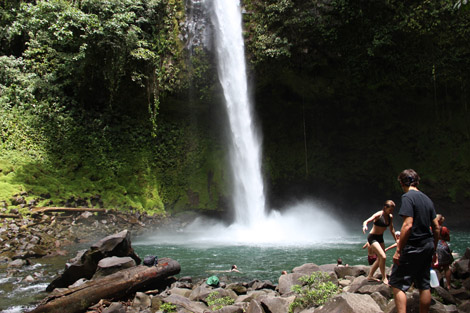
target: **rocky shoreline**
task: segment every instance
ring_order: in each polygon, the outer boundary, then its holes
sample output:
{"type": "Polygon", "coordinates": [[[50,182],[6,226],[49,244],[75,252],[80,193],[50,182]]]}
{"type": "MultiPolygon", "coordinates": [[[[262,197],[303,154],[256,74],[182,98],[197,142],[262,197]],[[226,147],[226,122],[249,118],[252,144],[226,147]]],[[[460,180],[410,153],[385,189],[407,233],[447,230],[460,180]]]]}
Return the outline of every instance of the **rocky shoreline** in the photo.
{"type": "MultiPolygon", "coordinates": [[[[233,312],[266,313],[288,312],[290,304],[298,297],[292,290],[292,286],[305,284],[299,278],[318,272],[327,273],[330,281],[339,288],[339,292],[329,301],[321,306],[313,306],[296,312],[396,312],[391,288],[381,283],[368,281],[366,277],[370,266],[337,266],[333,264],[319,265],[308,263],[292,269],[289,273],[280,276],[277,282],[255,280],[235,283],[221,280],[218,286],[209,286],[205,280],[194,281],[191,277],[176,278],[172,275],[159,282],[159,287],[146,286],[121,299],[101,299],[89,307],[86,312],[112,313],[117,312],[199,312],[233,312]],[[224,300],[214,307],[214,298],[224,300]]],[[[125,228],[135,236],[164,227],[178,228],[184,226],[184,222],[161,217],[154,217],[136,213],[127,214],[121,212],[109,211],[104,214],[94,214],[87,212],[68,214],[58,213],[34,215],[19,219],[3,219],[0,233],[3,248],[0,253],[1,261],[11,273],[28,263],[27,259],[68,254],[67,247],[86,242],[91,244],[107,236],[121,232],[125,228]]],[[[470,273],[469,269],[470,249],[467,249],[465,255],[454,263],[454,273],[453,288],[449,291],[441,287],[433,288],[433,300],[431,312],[470,312],[470,273]]],[[[409,299],[409,312],[418,312],[419,299],[417,290],[412,290],[407,295],[409,299]]],[[[136,261],[130,267],[142,267],[136,261]]]]}

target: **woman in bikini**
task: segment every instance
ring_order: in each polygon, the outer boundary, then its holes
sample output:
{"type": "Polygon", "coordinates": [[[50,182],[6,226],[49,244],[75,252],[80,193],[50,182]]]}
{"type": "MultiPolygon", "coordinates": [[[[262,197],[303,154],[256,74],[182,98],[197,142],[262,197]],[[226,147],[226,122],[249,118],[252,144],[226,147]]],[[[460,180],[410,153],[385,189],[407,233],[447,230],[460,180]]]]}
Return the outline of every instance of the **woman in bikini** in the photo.
{"type": "Polygon", "coordinates": [[[363,234],[368,230],[367,224],[373,221],[373,227],[369,234],[367,239],[370,246],[377,256],[377,260],[373,263],[368,276],[368,280],[376,280],[374,274],[378,267],[382,275],[382,281],[386,284],[388,284],[388,280],[385,273],[386,256],[383,235],[386,229],[389,228],[394,239],[396,242],[395,231],[393,225],[393,217],[392,213],[395,207],[395,203],[391,200],[387,200],[382,210],[377,212],[363,222],[363,234]]]}

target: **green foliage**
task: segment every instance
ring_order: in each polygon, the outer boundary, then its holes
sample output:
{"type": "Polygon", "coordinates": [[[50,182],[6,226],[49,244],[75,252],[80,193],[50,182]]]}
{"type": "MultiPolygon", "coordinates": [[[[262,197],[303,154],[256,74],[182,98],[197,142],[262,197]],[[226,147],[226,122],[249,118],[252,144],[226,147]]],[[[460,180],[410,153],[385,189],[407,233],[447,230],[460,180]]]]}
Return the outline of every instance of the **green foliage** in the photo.
{"type": "Polygon", "coordinates": [[[169,303],[164,303],[160,306],[160,310],[166,313],[176,312],[177,306],[173,304],[168,302],[169,303]]]}
{"type": "Polygon", "coordinates": [[[219,292],[215,291],[210,293],[206,299],[206,301],[209,307],[213,311],[215,311],[221,309],[226,306],[231,305],[235,302],[234,301],[231,297],[227,296],[221,298],[219,292]]]}
{"type": "Polygon", "coordinates": [[[319,306],[325,303],[334,295],[338,293],[339,287],[330,281],[332,280],[326,272],[315,272],[308,276],[304,276],[298,279],[303,283],[303,286],[297,285],[292,286],[292,290],[296,293],[296,298],[289,307],[289,312],[294,312],[294,310],[298,308],[303,309],[313,306],[319,306]]]}

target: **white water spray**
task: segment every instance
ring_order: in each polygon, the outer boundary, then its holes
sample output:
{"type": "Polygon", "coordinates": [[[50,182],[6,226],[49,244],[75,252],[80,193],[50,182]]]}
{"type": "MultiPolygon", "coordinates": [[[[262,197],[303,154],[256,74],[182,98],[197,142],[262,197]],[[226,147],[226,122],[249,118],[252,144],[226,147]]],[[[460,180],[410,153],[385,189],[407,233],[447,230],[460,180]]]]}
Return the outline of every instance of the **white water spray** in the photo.
{"type": "Polygon", "coordinates": [[[234,181],[233,204],[235,208],[235,223],[247,226],[253,226],[265,218],[265,199],[263,179],[261,174],[260,155],[260,144],[255,131],[255,127],[251,113],[251,106],[248,96],[244,44],[242,36],[242,22],[240,5],[237,0],[213,1],[213,11],[211,16],[215,29],[219,79],[222,85],[229,119],[232,143],[231,152],[231,164],[234,181]]]}

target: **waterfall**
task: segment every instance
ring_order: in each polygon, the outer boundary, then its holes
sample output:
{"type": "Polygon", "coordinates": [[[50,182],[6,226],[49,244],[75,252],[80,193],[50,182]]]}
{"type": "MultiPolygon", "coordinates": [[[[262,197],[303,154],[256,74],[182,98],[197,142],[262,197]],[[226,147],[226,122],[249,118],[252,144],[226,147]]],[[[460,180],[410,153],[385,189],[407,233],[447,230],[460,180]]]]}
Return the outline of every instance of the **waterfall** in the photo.
{"type": "Polygon", "coordinates": [[[239,0],[186,0],[191,14],[197,13],[187,21],[188,37],[188,50],[194,45],[205,44],[207,49],[212,47],[209,43],[214,36],[219,80],[223,90],[230,131],[230,161],[233,180],[232,200],[235,211],[235,222],[228,227],[219,221],[202,217],[196,218],[181,231],[167,233],[163,231],[158,234],[158,242],[166,242],[207,246],[209,243],[235,245],[239,244],[288,245],[334,242],[338,242],[344,228],[333,215],[328,213],[329,206],[314,199],[302,200],[295,200],[282,209],[282,213],[273,209],[267,210],[263,178],[261,168],[261,142],[256,129],[248,92],[242,24],[241,8],[239,0]],[[210,18],[205,14],[210,11],[210,18]],[[213,27],[206,27],[210,23],[213,27]]]}
{"type": "Polygon", "coordinates": [[[231,168],[234,181],[233,204],[235,211],[235,222],[242,225],[249,226],[265,218],[265,202],[264,185],[261,170],[261,144],[256,132],[252,114],[251,105],[248,95],[244,45],[242,34],[242,20],[240,4],[238,0],[213,1],[211,20],[215,27],[216,52],[218,64],[218,73],[220,82],[222,86],[230,125],[231,143],[230,156],[231,168]]]}

